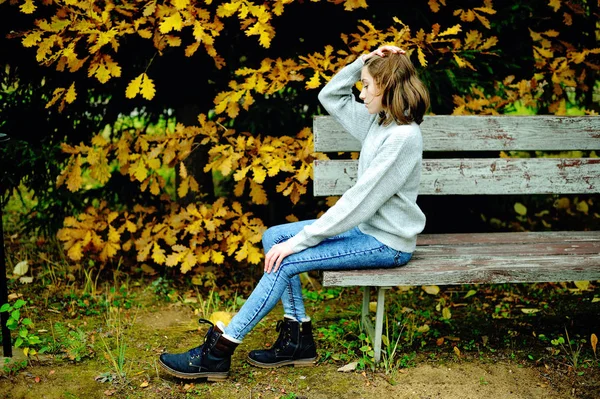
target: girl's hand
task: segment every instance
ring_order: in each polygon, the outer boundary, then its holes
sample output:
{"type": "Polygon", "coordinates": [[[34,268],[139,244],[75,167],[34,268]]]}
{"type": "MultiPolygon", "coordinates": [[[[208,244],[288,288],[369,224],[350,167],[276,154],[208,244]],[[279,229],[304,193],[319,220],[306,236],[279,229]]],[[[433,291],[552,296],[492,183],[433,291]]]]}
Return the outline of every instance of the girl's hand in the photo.
{"type": "Polygon", "coordinates": [[[362,55],[363,61],[366,61],[374,56],[376,56],[385,57],[386,53],[395,53],[406,54],[405,50],[402,49],[396,46],[390,45],[384,45],[375,50],[368,54],[362,55]]]}
{"type": "Polygon", "coordinates": [[[279,269],[280,265],[284,258],[294,253],[290,246],[287,242],[282,242],[273,246],[268,252],[265,259],[265,264],[264,271],[267,273],[275,272],[279,269]]]}

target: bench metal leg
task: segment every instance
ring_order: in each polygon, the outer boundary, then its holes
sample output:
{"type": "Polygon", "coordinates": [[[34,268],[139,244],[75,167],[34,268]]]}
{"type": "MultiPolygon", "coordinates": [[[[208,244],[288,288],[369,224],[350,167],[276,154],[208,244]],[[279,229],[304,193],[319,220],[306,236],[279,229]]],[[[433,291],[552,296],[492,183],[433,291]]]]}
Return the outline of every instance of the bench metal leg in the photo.
{"type": "Polygon", "coordinates": [[[385,310],[385,291],[392,288],[390,287],[377,287],[377,304],[375,325],[374,329],[370,317],[369,305],[370,301],[370,291],[371,287],[365,286],[363,293],[362,320],[363,327],[366,331],[370,338],[374,348],[374,355],[375,363],[379,363],[381,359],[382,339],[383,322],[385,310]]]}

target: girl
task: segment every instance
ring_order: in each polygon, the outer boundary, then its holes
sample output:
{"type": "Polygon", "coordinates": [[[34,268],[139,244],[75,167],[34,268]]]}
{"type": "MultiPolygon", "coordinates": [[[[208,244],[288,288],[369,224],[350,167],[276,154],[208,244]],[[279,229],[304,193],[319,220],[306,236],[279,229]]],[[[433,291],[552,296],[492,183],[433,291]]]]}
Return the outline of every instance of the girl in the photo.
{"type": "Polygon", "coordinates": [[[428,91],[418,77],[415,68],[404,51],[397,47],[386,45],[360,57],[337,73],[317,96],[327,112],[338,120],[344,128],[361,142],[357,181],[339,200],[318,219],[285,224],[269,228],[263,235],[263,244],[266,255],[263,276],[249,298],[227,326],[219,323],[215,326],[207,320],[200,321],[211,325],[203,344],[182,354],[162,353],[158,362],[166,372],[179,378],[192,379],[203,377],[213,380],[225,379],[228,375],[233,352],[245,336],[282,299],[284,316],[277,326],[279,337],[270,349],[250,351],[248,361],[257,367],[277,367],[285,365],[312,366],[317,357],[310,318],[305,314],[299,273],[315,270],[340,270],[367,267],[377,268],[402,266],[410,260],[416,245],[416,237],[425,227],[425,216],[416,203],[421,174],[422,138],[419,126],[429,106],[428,91]],[[362,82],[361,102],[355,100],[352,89],[358,79],[362,82]]]}

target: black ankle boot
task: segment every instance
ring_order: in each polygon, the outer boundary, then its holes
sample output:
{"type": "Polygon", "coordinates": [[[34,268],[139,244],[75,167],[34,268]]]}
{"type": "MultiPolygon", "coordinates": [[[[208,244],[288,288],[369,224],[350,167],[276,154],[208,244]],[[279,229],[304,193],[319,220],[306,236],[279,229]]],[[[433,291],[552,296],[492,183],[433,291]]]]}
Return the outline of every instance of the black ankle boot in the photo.
{"type": "Polygon", "coordinates": [[[278,322],[276,330],[280,332],[276,341],[270,349],[256,350],[251,351],[248,356],[248,362],[253,365],[260,367],[267,368],[278,367],[286,365],[303,366],[313,366],[316,359],[316,348],[312,334],[312,326],[310,321],[300,323],[291,319],[286,318],[278,322]]]}
{"type": "Polygon", "coordinates": [[[211,326],[205,336],[203,344],[187,352],[180,354],[176,354],[164,353],[160,355],[159,363],[164,370],[168,373],[179,378],[188,379],[206,378],[210,381],[224,380],[228,376],[231,363],[231,357],[238,344],[231,342],[222,336],[222,331],[210,321],[203,319],[199,319],[200,324],[206,323],[211,326]]]}

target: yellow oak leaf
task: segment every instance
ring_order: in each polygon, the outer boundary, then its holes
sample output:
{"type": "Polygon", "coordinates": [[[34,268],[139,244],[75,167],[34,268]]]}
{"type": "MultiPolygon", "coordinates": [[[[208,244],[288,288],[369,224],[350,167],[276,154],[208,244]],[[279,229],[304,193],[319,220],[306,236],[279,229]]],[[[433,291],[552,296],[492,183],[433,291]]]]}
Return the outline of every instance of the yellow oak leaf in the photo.
{"type": "Polygon", "coordinates": [[[533,46],[535,51],[536,52],[540,55],[545,58],[553,58],[553,52],[550,50],[536,46],[533,46]]]}
{"type": "Polygon", "coordinates": [[[555,12],[559,10],[557,9],[560,9],[561,5],[561,0],[550,0],[548,5],[553,8],[554,13],[555,12]]]}
{"type": "Polygon", "coordinates": [[[32,47],[36,45],[41,39],[44,31],[38,30],[26,34],[22,40],[22,45],[25,47],[32,47]]]}
{"type": "Polygon", "coordinates": [[[179,11],[188,7],[190,3],[190,0],[172,0],[171,2],[179,11]]]}
{"type": "Polygon", "coordinates": [[[76,98],[77,94],[75,89],[75,85],[73,82],[67,91],[65,97],[65,101],[68,103],[73,103],[76,98]]]}
{"type": "Polygon", "coordinates": [[[344,9],[347,11],[351,11],[358,8],[367,8],[367,5],[366,0],[345,0],[344,3],[344,9]]]}
{"type": "Polygon", "coordinates": [[[67,254],[70,259],[76,261],[80,260],[83,256],[82,249],[82,245],[81,241],[75,243],[68,249],[67,254]]]}
{"type": "Polygon", "coordinates": [[[460,24],[457,24],[452,27],[447,29],[443,32],[438,35],[440,36],[454,35],[458,33],[462,30],[462,29],[460,24]]]}
{"type": "Polygon", "coordinates": [[[250,195],[254,204],[263,205],[267,203],[267,196],[265,191],[261,185],[257,183],[252,180],[250,180],[250,189],[251,187],[250,195]]]}
{"type": "Polygon", "coordinates": [[[429,0],[428,3],[429,6],[432,12],[437,13],[440,9],[440,5],[437,0],[429,0]]]}
{"type": "Polygon", "coordinates": [[[258,264],[262,261],[263,255],[261,250],[254,246],[248,246],[248,254],[247,258],[249,263],[254,264],[258,264]]]}
{"type": "Polygon", "coordinates": [[[140,92],[141,92],[143,98],[150,100],[154,98],[156,90],[155,91],[155,86],[152,79],[149,78],[146,73],[143,73],[143,80],[141,84],[140,92]]]}
{"type": "Polygon", "coordinates": [[[198,49],[200,45],[200,42],[194,42],[186,47],[185,52],[186,57],[190,57],[195,54],[198,49]]]}
{"type": "Polygon", "coordinates": [[[235,257],[236,261],[241,262],[246,259],[247,259],[248,255],[248,249],[249,243],[246,241],[239,249],[236,254],[235,257]]]}
{"type": "Polygon", "coordinates": [[[133,166],[131,170],[130,169],[130,174],[132,175],[140,182],[144,181],[148,175],[148,170],[145,165],[144,161],[140,158],[133,166]]]}
{"type": "Polygon", "coordinates": [[[417,49],[418,53],[418,58],[421,65],[425,67],[427,64],[428,63],[425,57],[425,55],[422,49],[420,47],[417,49]]]}
{"type": "Polygon", "coordinates": [[[82,175],[82,168],[81,170],[82,160],[79,154],[69,169],[67,181],[67,188],[72,192],[78,191],[82,186],[83,182],[82,175]]]}
{"type": "Polygon", "coordinates": [[[119,212],[113,211],[109,213],[106,220],[107,220],[108,223],[112,223],[119,215],[119,212]]]}
{"type": "Polygon", "coordinates": [[[152,258],[156,263],[161,265],[165,263],[166,259],[165,252],[165,250],[160,247],[155,241],[153,244],[152,254],[152,258]]]}
{"type": "Polygon", "coordinates": [[[262,184],[264,181],[266,177],[267,173],[263,166],[258,165],[260,166],[256,166],[252,167],[253,175],[253,180],[257,183],[262,184]]]}
{"type": "Polygon", "coordinates": [[[307,81],[306,86],[307,89],[313,89],[318,88],[321,84],[320,79],[320,75],[318,71],[315,71],[315,72],[311,78],[311,79],[307,81]]]}
{"type": "Polygon", "coordinates": [[[185,178],[181,180],[177,189],[177,193],[179,198],[183,198],[187,195],[189,188],[189,179],[187,178],[185,178]]]}
{"type": "Polygon", "coordinates": [[[197,264],[197,259],[193,252],[188,250],[184,258],[180,269],[183,274],[187,273],[191,268],[197,264]]]}
{"type": "Polygon", "coordinates": [[[65,90],[64,88],[56,88],[53,92],[53,97],[45,106],[45,108],[49,108],[55,104],[64,94],[65,90]]]}
{"type": "Polygon", "coordinates": [[[460,68],[464,68],[466,65],[466,63],[464,59],[460,57],[456,54],[454,54],[454,58],[456,62],[460,68]]]}
{"type": "Polygon", "coordinates": [[[183,21],[180,12],[176,12],[171,15],[163,20],[159,25],[159,29],[161,33],[166,34],[172,30],[181,31],[183,25],[183,21]]]}
{"type": "Polygon", "coordinates": [[[120,248],[120,244],[116,243],[107,242],[102,249],[102,250],[99,255],[100,260],[105,261],[115,256],[120,248]]]}
{"type": "Polygon", "coordinates": [[[156,9],[156,1],[154,0],[155,1],[150,1],[144,6],[143,15],[143,16],[147,17],[153,14],[155,14],[154,13],[156,9]]]}
{"type": "Polygon", "coordinates": [[[168,45],[172,47],[179,47],[181,44],[181,38],[176,36],[170,35],[166,35],[165,38],[168,45]]]}
{"type": "Polygon", "coordinates": [[[137,231],[137,227],[135,223],[131,222],[130,220],[126,220],[125,225],[125,227],[129,232],[134,233],[137,231]]]}
{"type": "Polygon", "coordinates": [[[109,242],[111,242],[116,243],[120,241],[120,234],[113,226],[109,226],[109,231],[108,238],[109,242]]]}
{"type": "Polygon", "coordinates": [[[216,264],[223,264],[224,260],[224,256],[222,252],[218,251],[211,251],[211,260],[216,264]]]}
{"type": "Polygon", "coordinates": [[[36,9],[36,7],[32,0],[26,0],[24,4],[23,4],[19,7],[22,13],[27,14],[32,14],[36,9]]]}

